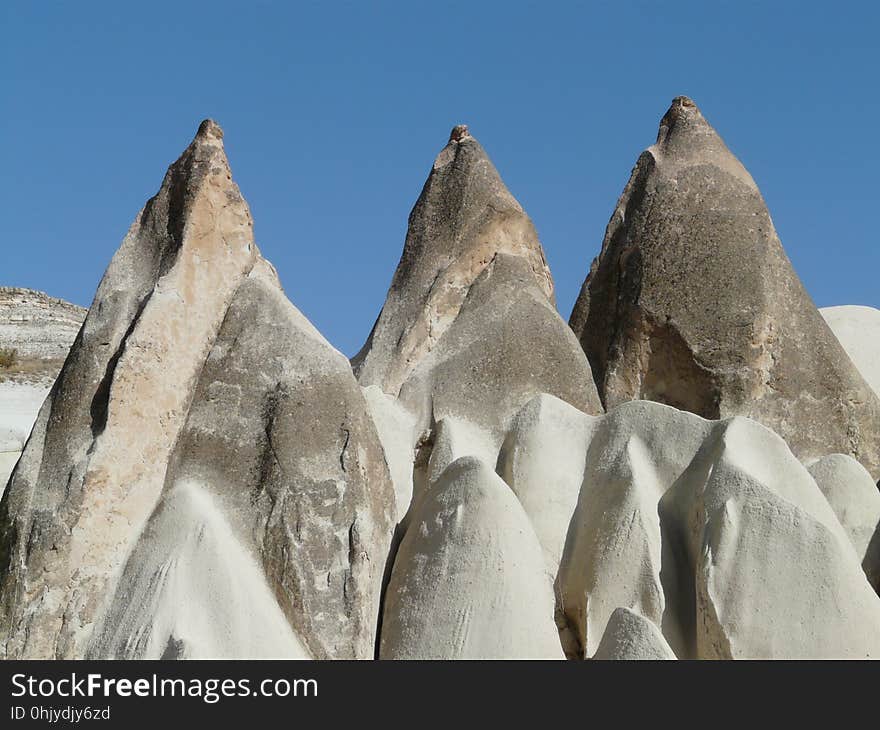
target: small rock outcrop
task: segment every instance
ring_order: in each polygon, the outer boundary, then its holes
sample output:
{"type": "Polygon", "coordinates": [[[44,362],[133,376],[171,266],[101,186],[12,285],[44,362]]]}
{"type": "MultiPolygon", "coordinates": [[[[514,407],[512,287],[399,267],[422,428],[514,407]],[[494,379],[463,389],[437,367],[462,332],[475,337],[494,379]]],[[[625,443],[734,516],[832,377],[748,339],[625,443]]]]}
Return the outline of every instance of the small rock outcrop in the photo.
{"type": "Polygon", "coordinates": [[[880,401],[856,370],[808,296],[784,252],[757,185],[689,98],[677,97],[661,122],[657,142],[641,155],[608,225],[599,257],[595,258],[569,321],[588,356],[603,403],[608,409],[626,400],[651,399],[713,419],[743,414],[777,430],[801,459],[813,459],[833,451],[853,455],[876,477],[880,475],[880,401]]]}
{"type": "Polygon", "coordinates": [[[627,608],[618,608],[611,615],[600,643],[592,659],[599,660],[672,660],[677,659],[656,625],[639,614],[627,608]]]}

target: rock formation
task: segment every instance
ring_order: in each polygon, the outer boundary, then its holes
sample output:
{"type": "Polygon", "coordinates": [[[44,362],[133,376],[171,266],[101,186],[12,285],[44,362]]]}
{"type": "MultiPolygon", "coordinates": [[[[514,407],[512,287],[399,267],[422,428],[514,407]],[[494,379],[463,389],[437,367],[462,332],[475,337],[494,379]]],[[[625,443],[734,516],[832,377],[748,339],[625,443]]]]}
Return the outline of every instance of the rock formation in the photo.
{"type": "MultiPolygon", "coordinates": [[[[30,435],[0,503],[0,655],[9,658],[536,658],[543,659],[880,658],[880,495],[867,468],[876,467],[878,401],[791,272],[755,184],[689,100],[678,98],[663,121],[658,143],[640,158],[576,306],[570,330],[556,312],[551,278],[534,228],[466,127],[455,127],[411,215],[403,255],[373,332],[352,366],[286,298],[274,269],[256,250],[249,210],[232,179],[219,126],[207,120],[140,214],[111,262],[78,335],[31,431],[32,407],[13,435],[11,397],[0,382],[0,446],[30,435]]],[[[873,317],[846,309],[843,319],[828,317],[854,360],[869,376],[873,364],[850,324],[873,317]]],[[[20,350],[57,358],[53,323],[20,350]]]]}
{"type": "Polygon", "coordinates": [[[819,311],[864,379],[876,394],[880,395],[880,310],[872,307],[847,305],[823,308],[819,311]]]}
{"type": "MultiPolygon", "coordinates": [[[[160,190],[138,216],[104,276],[82,330],[41,413],[0,506],[0,633],[8,657],[138,656],[139,651],[200,655],[204,642],[164,631],[172,622],[127,612],[132,593],[167,606],[169,587],[155,580],[181,581],[160,559],[152,570],[136,561],[138,554],[158,560],[156,552],[136,549],[146,526],[153,525],[143,539],[160,530],[162,510],[171,511],[184,484],[196,483],[200,502],[211,502],[226,518],[212,522],[215,532],[232,531],[241,545],[229,550],[262,566],[269,588],[294,630],[311,629],[288,647],[307,645],[316,656],[372,657],[381,585],[395,504],[385,462],[362,396],[344,358],[329,347],[286,299],[254,244],[250,211],[232,180],[218,125],[206,120],[188,150],[170,167],[160,190]],[[239,348],[244,332],[262,340],[262,348],[243,351],[239,348]],[[294,439],[295,448],[274,451],[294,439]],[[120,643],[120,627],[132,629],[120,643]]],[[[159,539],[167,561],[199,552],[159,539]]],[[[278,608],[262,607],[263,617],[278,614],[278,608]]]]}
{"type": "MultiPolygon", "coordinates": [[[[669,523],[671,551],[675,556],[678,594],[694,596],[693,655],[699,658],[867,658],[880,656],[880,600],[866,579],[849,539],[814,480],[775,433],[748,419],[736,418],[716,424],[683,474],[663,497],[660,518],[669,523]]],[[[678,618],[684,635],[689,624],[683,611],[678,618]]]]}
{"type": "Polygon", "coordinates": [[[411,213],[404,249],[383,308],[366,343],[352,363],[362,385],[378,384],[386,392],[396,396],[411,371],[433,347],[456,317],[473,283],[499,252],[522,257],[538,288],[548,300],[553,301],[553,284],[543,251],[531,221],[507,189],[482,147],[463,124],[453,129],[448,143],[438,155],[420,196],[411,213]]]}
{"type": "MultiPolygon", "coordinates": [[[[584,411],[597,414],[601,409],[588,363],[575,337],[556,311],[551,277],[534,226],[505,186],[482,147],[464,126],[457,126],[437,158],[410,217],[406,242],[385,303],[365,345],[352,362],[360,383],[366,389],[380,431],[399,495],[412,495],[411,513],[424,493],[453,461],[464,456],[478,457],[492,470],[511,421],[524,404],[540,393],[550,393],[584,411]]],[[[400,515],[401,534],[407,523],[405,514],[400,515]]]]}
{"type": "Polygon", "coordinates": [[[827,500],[856,551],[869,582],[880,592],[880,494],[870,475],[860,464],[850,457],[840,454],[831,454],[808,465],[808,470],[827,500]]]}
{"type": "Polygon", "coordinates": [[[102,606],[98,597],[107,594],[127,554],[158,500],[168,456],[186,414],[194,382],[238,283],[250,269],[256,257],[250,213],[231,178],[218,127],[207,121],[182,156],[168,171],[159,193],[142,209],[104,275],[80,335],[39,418],[6,493],[0,514],[2,553],[4,557],[0,626],[8,631],[7,656],[62,657],[82,655],[102,606]]]}
{"type": "Polygon", "coordinates": [[[404,249],[384,305],[367,342],[352,363],[362,386],[376,385],[397,398],[416,415],[422,431],[446,416],[466,419],[498,435],[518,408],[538,392],[549,392],[591,413],[601,410],[587,362],[556,311],[551,277],[533,224],[504,185],[482,147],[464,126],[457,126],[436,161],[411,215],[404,249]]]}
{"type": "Polygon", "coordinates": [[[483,461],[465,456],[450,465],[420,505],[400,546],[386,597],[379,658],[401,659],[564,658],[553,623],[552,589],[543,564],[541,549],[524,510],[504,482],[483,461]]]}
{"type": "Polygon", "coordinates": [[[603,403],[608,408],[632,399],[656,400],[712,419],[745,414],[778,431],[800,458],[811,459],[834,451],[855,456],[875,477],[880,476],[880,401],[859,375],[809,298],[784,253],[757,185],[689,98],[677,97],[661,122],[656,143],[641,154],[607,228],[600,254],[593,263],[569,321],[588,356],[603,403]]]}
{"type": "Polygon", "coordinates": [[[418,658],[551,656],[522,639],[521,622],[526,620],[543,633],[553,614],[559,631],[558,644],[570,658],[683,658],[880,657],[880,600],[866,578],[870,564],[867,534],[874,516],[868,473],[850,457],[826,458],[810,474],[774,432],[743,417],[713,421],[651,401],[625,402],[604,416],[591,416],[548,394],[539,394],[517,413],[500,449],[477,428],[453,419],[438,423],[421,499],[416,498],[385,597],[380,656],[418,658]],[[840,496],[828,503],[829,479],[836,479],[840,496]],[[510,597],[525,590],[535,597],[524,606],[510,597]],[[490,627],[488,602],[500,607],[490,627]],[[865,478],[851,490],[854,468],[865,478]],[[547,587],[555,583],[555,603],[547,587]]]}
{"type": "Polygon", "coordinates": [[[568,629],[562,633],[568,655],[593,656],[598,650],[613,613],[620,608],[630,609],[657,626],[678,658],[880,657],[880,601],[861,569],[862,554],[858,554],[816,482],[775,433],[753,421],[739,417],[714,422],[659,404],[643,401],[623,404],[601,418],[585,416],[581,432],[587,433],[583,479],[557,575],[557,603],[568,629]]]}
{"type": "MultiPolygon", "coordinates": [[[[158,511],[182,489],[199,484],[206,502],[212,501],[234,517],[231,528],[243,553],[256,556],[290,625],[315,658],[373,658],[381,589],[393,526],[395,499],[380,443],[346,358],[333,349],[285,297],[271,267],[260,259],[237,289],[199,377],[188,415],[172,454],[158,511]]],[[[100,648],[105,634],[132,635],[132,629],[111,609],[95,635],[100,648]]],[[[155,588],[164,572],[162,564],[154,572],[139,577],[139,585],[155,588]]],[[[120,607],[127,607],[129,588],[116,592],[120,607]]],[[[174,644],[186,648],[188,637],[175,634],[174,644]]]]}
{"type": "Polygon", "coordinates": [[[664,623],[664,614],[676,615],[676,608],[667,606],[668,599],[677,601],[678,591],[665,591],[661,574],[673,565],[664,553],[663,529],[658,512],[659,501],[682,473],[711,430],[711,423],[685,412],[646,401],[624,403],[590,428],[591,438],[583,448],[586,454],[582,484],[567,532],[567,537],[557,576],[557,591],[566,626],[573,632],[583,657],[595,653],[611,614],[618,606],[636,610],[644,617],[671,632],[667,639],[676,650],[681,644],[677,623],[664,623]]]}

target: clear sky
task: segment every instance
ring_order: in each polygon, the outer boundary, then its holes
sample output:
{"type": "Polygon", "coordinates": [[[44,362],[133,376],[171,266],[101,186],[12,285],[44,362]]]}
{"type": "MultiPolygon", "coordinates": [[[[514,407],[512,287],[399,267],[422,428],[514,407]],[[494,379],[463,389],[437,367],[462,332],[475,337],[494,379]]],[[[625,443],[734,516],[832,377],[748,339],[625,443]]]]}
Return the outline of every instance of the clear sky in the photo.
{"type": "Polygon", "coordinates": [[[206,116],[221,123],[234,175],[253,212],[258,246],[279,271],[287,294],[335,346],[350,356],[359,349],[379,311],[402,248],[409,211],[453,124],[468,123],[538,228],[556,283],[560,311],[566,319],[637,155],[655,139],[658,121],[675,95],[690,95],[757,180],[794,267],[819,306],[847,303],[880,306],[877,210],[880,158],[875,140],[880,112],[878,34],[880,11],[876,2],[477,2],[160,2],[31,2],[4,0],[0,14],[0,285],[28,286],[88,306],[101,275],[132,220],[206,116]]]}

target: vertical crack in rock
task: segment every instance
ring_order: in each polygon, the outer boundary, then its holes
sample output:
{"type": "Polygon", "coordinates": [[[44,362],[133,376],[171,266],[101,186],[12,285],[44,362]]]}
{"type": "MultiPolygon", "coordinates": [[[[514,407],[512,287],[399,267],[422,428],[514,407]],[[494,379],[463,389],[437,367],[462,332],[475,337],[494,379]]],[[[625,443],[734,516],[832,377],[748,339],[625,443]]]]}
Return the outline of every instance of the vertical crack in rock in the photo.
{"type": "Polygon", "coordinates": [[[0,581],[0,632],[6,657],[42,658],[83,656],[91,627],[99,619],[128,552],[159,497],[168,457],[188,408],[195,380],[237,286],[253,265],[255,253],[250,213],[231,177],[219,127],[209,120],[201,125],[194,141],[169,169],[159,191],[137,217],[101,281],[94,302],[34,430],[0,508],[0,544],[10,566],[0,581]]]}
{"type": "MultiPolygon", "coordinates": [[[[347,360],[330,346],[285,296],[270,264],[259,258],[236,292],[198,378],[186,421],[180,432],[167,470],[160,507],[185,485],[196,485],[212,502],[222,506],[237,544],[258,562],[275,605],[313,658],[371,658],[374,654],[383,570],[394,530],[395,497],[379,440],[347,360]]],[[[101,632],[106,635],[123,617],[110,611],[101,632]]]]}

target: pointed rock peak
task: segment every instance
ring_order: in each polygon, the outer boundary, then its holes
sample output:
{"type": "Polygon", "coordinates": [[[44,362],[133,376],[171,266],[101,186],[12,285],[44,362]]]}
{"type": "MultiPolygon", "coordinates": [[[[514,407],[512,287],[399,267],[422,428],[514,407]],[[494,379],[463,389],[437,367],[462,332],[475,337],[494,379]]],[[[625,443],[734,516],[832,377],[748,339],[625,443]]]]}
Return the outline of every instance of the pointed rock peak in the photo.
{"type": "Polygon", "coordinates": [[[497,253],[506,253],[526,259],[542,294],[555,304],[552,280],[538,236],[531,221],[505,185],[486,152],[463,124],[452,129],[448,143],[438,155],[410,216],[405,244],[386,302],[369,339],[352,363],[363,385],[380,384],[385,392],[396,396],[409,373],[435,345],[456,316],[469,288],[497,253]]]}
{"type": "MultiPolygon", "coordinates": [[[[220,174],[233,184],[229,164],[223,144],[224,133],[220,125],[210,119],[205,119],[200,124],[193,140],[169,168],[168,173],[173,176],[183,180],[194,177],[196,182],[200,182],[204,176],[212,170],[216,174],[220,174]]],[[[167,175],[165,182],[170,182],[167,175]]]]}
{"type": "Polygon", "coordinates": [[[661,120],[660,126],[661,132],[664,128],[671,129],[680,119],[686,124],[688,120],[699,119],[704,121],[702,114],[694,101],[688,97],[684,96],[678,96],[673,99],[669,108],[661,120]]]}
{"type": "Polygon", "coordinates": [[[470,137],[468,126],[463,124],[458,124],[451,131],[449,139],[449,142],[458,142],[465,138],[470,137]]]}
{"type": "Polygon", "coordinates": [[[695,161],[710,162],[754,188],[755,184],[748,172],[730,151],[720,136],[703,115],[693,100],[685,96],[676,96],[660,122],[656,143],[649,149],[657,160],[691,163],[695,161]]]}
{"type": "Polygon", "coordinates": [[[222,128],[213,119],[204,119],[201,123],[198,129],[196,137],[197,140],[207,140],[219,143],[221,143],[224,135],[222,128]]]}
{"type": "MultiPolygon", "coordinates": [[[[194,138],[176,161],[169,167],[159,192],[147,205],[144,216],[147,222],[158,216],[157,230],[164,227],[173,239],[172,251],[179,248],[186,227],[198,219],[205,230],[210,229],[216,219],[240,233],[252,226],[249,208],[233,178],[230,166],[223,144],[223,130],[215,121],[208,119],[202,121],[194,138]],[[224,211],[218,218],[217,210],[224,211]]],[[[253,238],[248,229],[246,238],[253,238]]],[[[251,240],[243,245],[253,245],[251,240]]]]}
{"type": "Polygon", "coordinates": [[[705,119],[696,104],[689,98],[685,96],[677,96],[672,102],[670,107],[661,119],[657,139],[657,145],[663,147],[681,138],[687,137],[695,134],[699,136],[706,133],[716,134],[705,119]]]}
{"type": "Polygon", "coordinates": [[[785,255],[765,203],[754,181],[691,100],[678,96],[661,121],[657,143],[640,157],[609,223],[598,258],[594,262],[572,314],[571,323],[585,349],[606,409],[626,400],[655,400],[711,419],[745,414],[777,430],[799,457],[810,458],[833,451],[853,455],[875,473],[880,469],[880,406],[843,351],[839,349],[785,255]]]}
{"type": "MultiPolygon", "coordinates": [[[[497,179],[497,184],[503,186],[500,177],[489,159],[485,151],[476,139],[470,133],[467,125],[459,124],[451,130],[447,144],[436,157],[433,168],[435,172],[441,170],[454,160],[458,161],[456,168],[461,168],[467,176],[475,166],[484,166],[488,168],[493,178],[497,179]]],[[[508,196],[512,198],[508,192],[508,196]]]]}

